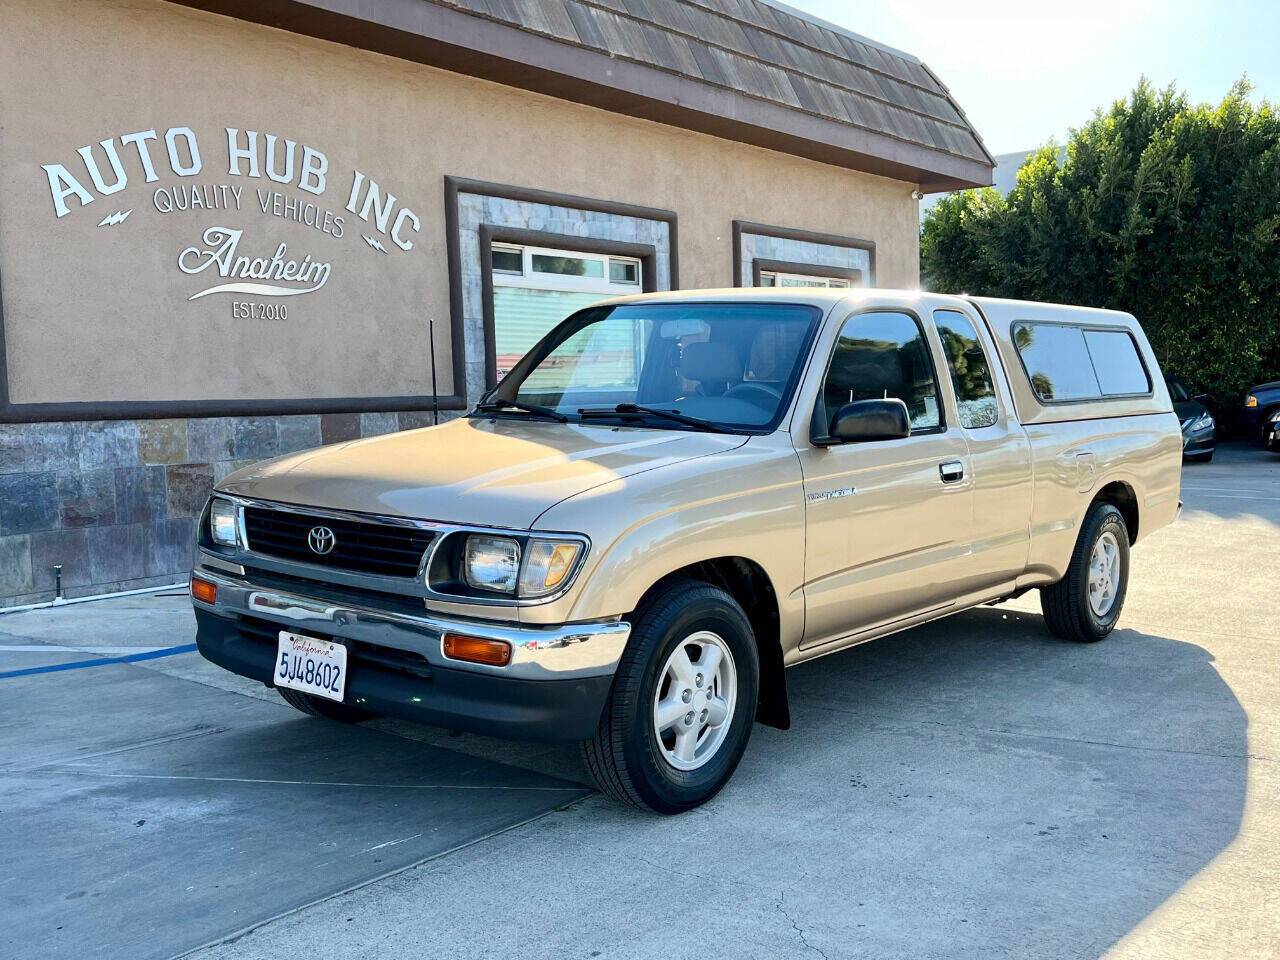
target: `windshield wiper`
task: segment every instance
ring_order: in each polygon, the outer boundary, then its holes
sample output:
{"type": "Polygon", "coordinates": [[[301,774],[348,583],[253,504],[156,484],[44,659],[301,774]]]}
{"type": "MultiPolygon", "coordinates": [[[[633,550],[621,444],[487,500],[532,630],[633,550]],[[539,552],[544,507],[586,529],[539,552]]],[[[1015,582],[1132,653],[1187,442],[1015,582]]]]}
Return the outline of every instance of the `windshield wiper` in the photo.
{"type": "Polygon", "coordinates": [[[579,415],[585,419],[624,416],[652,416],[676,422],[702,431],[720,433],[731,433],[732,431],[710,421],[684,415],[675,410],[665,410],[626,403],[622,403],[613,408],[586,408],[578,410],[579,415]]]}
{"type": "Polygon", "coordinates": [[[496,399],[480,404],[476,408],[477,412],[496,412],[506,409],[512,409],[543,417],[561,423],[567,423],[569,418],[553,409],[512,399],[496,399]]]}

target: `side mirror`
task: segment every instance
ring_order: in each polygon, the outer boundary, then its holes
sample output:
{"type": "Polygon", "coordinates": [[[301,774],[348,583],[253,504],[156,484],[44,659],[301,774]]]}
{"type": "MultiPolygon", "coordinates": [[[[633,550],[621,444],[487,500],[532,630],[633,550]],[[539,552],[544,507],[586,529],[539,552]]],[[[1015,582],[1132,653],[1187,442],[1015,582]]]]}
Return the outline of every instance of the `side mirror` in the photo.
{"type": "Polygon", "coordinates": [[[815,439],[816,445],[825,446],[843,443],[860,442],[905,438],[910,436],[910,419],[906,403],[897,398],[854,401],[840,407],[833,420],[829,436],[815,439]]]}

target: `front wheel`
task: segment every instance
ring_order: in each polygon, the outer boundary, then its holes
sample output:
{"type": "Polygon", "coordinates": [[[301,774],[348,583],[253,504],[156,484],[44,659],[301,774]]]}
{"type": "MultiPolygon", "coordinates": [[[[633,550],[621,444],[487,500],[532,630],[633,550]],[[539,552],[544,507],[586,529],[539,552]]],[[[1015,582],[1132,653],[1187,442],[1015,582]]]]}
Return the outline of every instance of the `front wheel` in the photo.
{"type": "Polygon", "coordinates": [[[687,581],[669,587],[638,612],[595,738],[583,743],[583,759],[599,790],[618,800],[666,814],[680,813],[706,802],[724,786],[738,765],[750,735],[758,697],[759,669],[754,635],[744,611],[727,592],[706,583],[687,581]]]}
{"type": "Polygon", "coordinates": [[[1095,502],[1087,512],[1065,576],[1057,583],[1040,589],[1041,605],[1046,624],[1052,633],[1062,638],[1083,642],[1093,642],[1103,639],[1113,630],[1119,618],[1126,594],[1129,568],[1129,537],[1123,516],[1113,504],[1095,502]]]}

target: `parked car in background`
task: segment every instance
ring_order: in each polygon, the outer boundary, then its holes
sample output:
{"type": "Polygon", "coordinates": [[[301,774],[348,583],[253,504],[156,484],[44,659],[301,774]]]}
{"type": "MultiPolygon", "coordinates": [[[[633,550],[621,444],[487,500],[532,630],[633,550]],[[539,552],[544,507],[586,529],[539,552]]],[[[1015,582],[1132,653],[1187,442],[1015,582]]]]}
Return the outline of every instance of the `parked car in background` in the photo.
{"type": "Polygon", "coordinates": [[[1179,510],[1182,440],[1157,360],[1134,316],[1106,310],[883,290],[736,289],[649,295],[610,301],[580,310],[551,331],[464,417],[443,425],[326,447],[245,468],[219,482],[200,522],[193,591],[199,651],[212,662],[276,688],[287,702],[308,714],[349,722],[385,715],[517,739],[582,741],[585,765],[601,790],[618,800],[672,814],[713,797],[734,772],[756,721],[784,729],[790,724],[784,668],[962,610],[1039,589],[1046,628],[1066,640],[1096,642],[1113,631],[1125,602],[1131,545],[1174,520],[1179,510]]]}
{"type": "Polygon", "coordinates": [[[1188,388],[1175,376],[1167,375],[1165,377],[1175,413],[1181,426],[1184,458],[1190,461],[1207,462],[1211,460],[1216,448],[1216,423],[1211,413],[1201,402],[1205,395],[1192,395],[1188,388]]]}
{"type": "Polygon", "coordinates": [[[1254,386],[1247,391],[1242,409],[1241,422],[1247,437],[1264,442],[1270,446],[1270,437],[1274,432],[1271,428],[1276,413],[1280,413],[1280,380],[1254,386]]]}
{"type": "Polygon", "coordinates": [[[1262,439],[1266,449],[1275,452],[1280,452],[1280,409],[1276,409],[1264,422],[1262,428],[1262,439]]]}

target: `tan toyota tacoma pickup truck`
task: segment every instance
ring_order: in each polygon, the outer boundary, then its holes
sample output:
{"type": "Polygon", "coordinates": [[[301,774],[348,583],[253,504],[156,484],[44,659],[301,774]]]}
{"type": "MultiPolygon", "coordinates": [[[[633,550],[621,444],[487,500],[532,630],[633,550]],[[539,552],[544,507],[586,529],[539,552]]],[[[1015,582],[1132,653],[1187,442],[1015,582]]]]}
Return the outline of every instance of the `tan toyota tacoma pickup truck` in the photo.
{"type": "Polygon", "coordinates": [[[1113,630],[1124,604],[1131,545],[1175,519],[1180,505],[1181,434],[1156,358],[1134,317],[1110,311],[908,292],[789,289],[685,292],[616,299],[579,311],[551,331],[468,415],[444,425],[325,447],[250,466],[220,482],[203,515],[192,587],[201,653],[216,664],[274,687],[304,712],[347,722],[385,715],[511,738],[581,741],[587,767],[603,792],[669,814],[704,803],[726,783],[743,754],[754,722],[790,725],[784,668],[971,607],[1039,588],[1046,628],[1069,641],[1098,641],[1113,630]]]}

